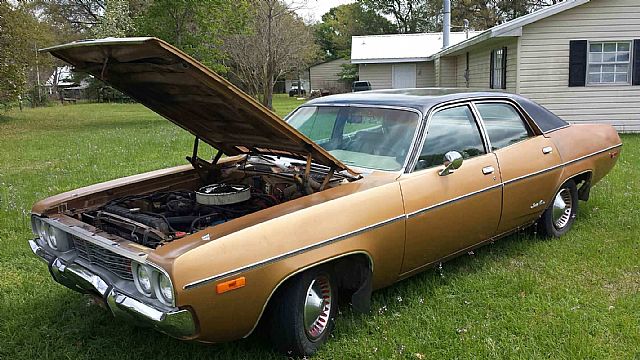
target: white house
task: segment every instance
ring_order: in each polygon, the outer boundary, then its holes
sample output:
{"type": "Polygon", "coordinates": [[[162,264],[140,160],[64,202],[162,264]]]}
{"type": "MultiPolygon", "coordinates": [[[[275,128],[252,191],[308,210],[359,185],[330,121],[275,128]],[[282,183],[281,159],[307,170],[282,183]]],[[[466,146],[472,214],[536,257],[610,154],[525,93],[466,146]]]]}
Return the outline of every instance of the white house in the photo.
{"type": "MultiPolygon", "coordinates": [[[[622,131],[640,131],[640,0],[567,0],[560,3],[492,28],[460,42],[452,41],[452,46],[421,59],[416,66],[429,74],[414,77],[409,77],[410,71],[401,71],[407,79],[400,81],[393,75],[398,64],[387,61],[358,62],[360,69],[360,79],[371,81],[375,88],[410,87],[451,87],[481,89],[499,89],[521,94],[545,106],[566,120],[572,122],[595,122],[612,124],[622,131]]],[[[422,48],[421,36],[395,35],[408,48],[422,48]]],[[[357,52],[360,44],[376,36],[354,37],[353,50],[357,52]]],[[[378,48],[378,58],[384,59],[387,52],[384,48],[378,48]]],[[[433,44],[429,43],[424,47],[431,48],[433,44]]]]}
{"type": "Polygon", "coordinates": [[[346,92],[350,91],[350,84],[341,80],[340,72],[343,70],[343,64],[349,64],[349,60],[341,58],[320,63],[314,65],[309,68],[309,73],[310,89],[321,89],[328,90],[334,93],[346,92]]]}
{"type": "MultiPolygon", "coordinates": [[[[353,36],[352,41],[351,63],[359,65],[359,80],[371,81],[372,89],[403,88],[428,87],[435,86],[435,77],[433,56],[442,49],[443,39],[443,33],[420,33],[416,34],[379,35],[363,36],[353,36]]],[[[479,32],[459,33],[451,33],[450,43],[455,44],[459,43],[480,33],[479,32]]]]}

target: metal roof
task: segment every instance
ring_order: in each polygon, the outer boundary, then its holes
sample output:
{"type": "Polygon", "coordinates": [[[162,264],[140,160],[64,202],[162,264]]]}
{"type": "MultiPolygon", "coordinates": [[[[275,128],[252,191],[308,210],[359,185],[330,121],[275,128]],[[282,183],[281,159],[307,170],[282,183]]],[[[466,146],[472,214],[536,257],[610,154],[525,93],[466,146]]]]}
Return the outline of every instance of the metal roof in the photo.
{"type": "MultiPolygon", "coordinates": [[[[381,35],[353,36],[352,43],[351,61],[353,64],[384,63],[414,62],[429,61],[431,57],[442,49],[442,33],[419,33],[417,34],[401,34],[381,35]]],[[[456,44],[466,40],[468,35],[465,32],[451,32],[450,44],[456,44]]],[[[480,32],[475,32],[469,31],[469,38],[480,34],[480,32]]]]}

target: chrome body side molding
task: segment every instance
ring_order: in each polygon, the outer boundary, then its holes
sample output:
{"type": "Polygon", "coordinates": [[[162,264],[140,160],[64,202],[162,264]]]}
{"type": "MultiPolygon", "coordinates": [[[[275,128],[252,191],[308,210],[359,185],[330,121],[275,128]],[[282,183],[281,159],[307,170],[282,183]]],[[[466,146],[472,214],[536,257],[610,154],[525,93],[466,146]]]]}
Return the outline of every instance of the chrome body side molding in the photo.
{"type": "Polygon", "coordinates": [[[545,173],[603,153],[622,146],[624,144],[618,144],[558,165],[500,183],[486,188],[426,207],[408,214],[397,216],[357,230],[353,231],[322,241],[273,257],[199,280],[190,283],[184,286],[185,290],[191,289],[197,287],[231,276],[276,262],[294,256],[313,250],[319,247],[343,240],[389,224],[397,221],[412,218],[434,209],[495,189],[502,187],[506,185],[545,173]]]}
{"type": "Polygon", "coordinates": [[[389,224],[405,218],[404,214],[359,229],[322,241],[270,258],[248,265],[193,282],[185,285],[183,289],[187,290],[213,282],[229,276],[231,276],[276,262],[311,250],[358,235],[366,232],[389,224]]]}

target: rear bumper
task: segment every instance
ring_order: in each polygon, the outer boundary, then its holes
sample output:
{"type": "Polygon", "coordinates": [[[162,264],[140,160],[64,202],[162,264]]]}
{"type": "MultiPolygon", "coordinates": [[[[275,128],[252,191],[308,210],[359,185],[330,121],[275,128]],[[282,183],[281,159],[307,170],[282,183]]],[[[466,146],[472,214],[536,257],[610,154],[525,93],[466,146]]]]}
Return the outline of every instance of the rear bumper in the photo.
{"type": "Polygon", "coordinates": [[[193,316],[189,310],[176,308],[169,311],[159,310],[123,293],[114,287],[104,278],[87,268],[76,263],[68,263],[49,252],[34,240],[29,240],[29,244],[33,253],[48,265],[51,274],[55,281],[73,290],[102,297],[108,308],[114,316],[142,326],[148,326],[173,337],[185,339],[192,338],[196,333],[196,326],[193,316]]]}

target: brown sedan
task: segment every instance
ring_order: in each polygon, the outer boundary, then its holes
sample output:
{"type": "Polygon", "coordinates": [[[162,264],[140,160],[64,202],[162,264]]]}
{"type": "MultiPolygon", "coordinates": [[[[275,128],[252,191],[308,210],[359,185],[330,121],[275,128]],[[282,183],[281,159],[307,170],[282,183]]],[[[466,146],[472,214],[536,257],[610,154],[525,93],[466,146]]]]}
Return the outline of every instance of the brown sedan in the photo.
{"type": "Polygon", "coordinates": [[[178,338],[206,342],[222,342],[249,336],[261,322],[280,351],[301,355],[311,354],[330,336],[339,299],[347,299],[357,311],[367,312],[372,290],[382,288],[479,246],[529,226],[537,226],[539,235],[558,237],[569,231],[577,214],[578,200],[588,200],[591,189],[614,167],[622,145],[614,128],[603,125],[570,125],[538,105],[520,96],[495,93],[457,93],[429,90],[371,92],[325,97],[303,104],[284,121],[226,81],[168,43],[150,37],[79,42],[47,49],[55,56],[103,80],[194,135],[194,148],[189,150],[189,165],[133,176],[64,193],[34,204],[32,222],[36,238],[28,241],[34,253],[47,262],[54,280],[70,288],[103,300],[114,315],[151,327],[178,338]],[[206,160],[197,156],[200,141],[219,149],[214,159],[206,160]]]}

